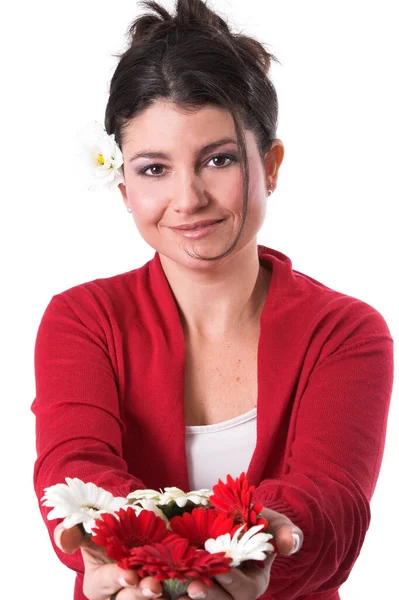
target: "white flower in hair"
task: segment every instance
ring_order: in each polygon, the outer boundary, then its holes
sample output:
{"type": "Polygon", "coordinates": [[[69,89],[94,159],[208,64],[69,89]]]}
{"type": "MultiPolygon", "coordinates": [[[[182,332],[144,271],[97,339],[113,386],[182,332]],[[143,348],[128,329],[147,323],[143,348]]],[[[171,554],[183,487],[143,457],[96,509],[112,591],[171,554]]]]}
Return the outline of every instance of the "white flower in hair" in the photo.
{"type": "Polygon", "coordinates": [[[64,518],[63,525],[67,530],[75,525],[81,523],[87,533],[92,533],[92,528],[95,524],[94,518],[99,518],[102,513],[112,513],[127,504],[127,499],[122,497],[114,497],[112,494],[90,482],[86,483],[77,478],[72,478],[65,477],[66,484],[57,484],[44,489],[45,494],[41,500],[45,506],[54,508],[47,515],[48,520],[59,518],[64,518]]]}
{"type": "Polygon", "coordinates": [[[120,183],[124,183],[124,179],[121,167],[123,163],[123,156],[113,134],[108,135],[103,126],[99,122],[94,121],[79,131],[77,137],[80,146],[80,150],[78,158],[79,162],[78,167],[87,186],[89,191],[95,191],[103,189],[115,190],[120,183]]]}
{"type": "Polygon", "coordinates": [[[259,531],[265,527],[262,525],[251,527],[245,534],[241,535],[244,526],[241,526],[235,533],[232,538],[229,533],[222,535],[215,539],[211,538],[207,540],[204,545],[205,550],[211,553],[224,552],[226,556],[230,557],[232,561],[230,566],[237,567],[245,560],[256,560],[263,561],[266,557],[266,553],[274,552],[274,547],[269,541],[274,535],[259,531]]]}

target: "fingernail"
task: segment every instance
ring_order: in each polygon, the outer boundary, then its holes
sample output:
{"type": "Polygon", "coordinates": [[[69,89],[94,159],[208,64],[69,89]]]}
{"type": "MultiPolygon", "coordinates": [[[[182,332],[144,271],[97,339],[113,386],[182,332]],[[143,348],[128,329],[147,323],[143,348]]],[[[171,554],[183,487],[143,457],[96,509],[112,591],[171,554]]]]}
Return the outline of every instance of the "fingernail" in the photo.
{"type": "Polygon", "coordinates": [[[233,579],[232,576],[226,573],[227,574],[222,574],[217,576],[218,581],[222,583],[223,584],[228,584],[232,583],[233,579]]]}
{"type": "Polygon", "coordinates": [[[118,581],[121,586],[121,587],[128,588],[133,588],[137,587],[136,585],[132,585],[128,583],[127,582],[122,575],[118,580],[118,581]]]}
{"type": "Polygon", "coordinates": [[[189,597],[193,600],[204,600],[202,599],[206,598],[206,592],[204,591],[199,591],[195,593],[189,593],[189,597]]]}
{"type": "Polygon", "coordinates": [[[140,590],[143,595],[147,598],[158,598],[162,596],[162,592],[157,594],[158,593],[155,593],[151,590],[148,588],[144,588],[140,590]]]}
{"type": "Polygon", "coordinates": [[[296,533],[292,533],[292,537],[294,542],[294,546],[293,547],[289,553],[289,555],[291,555],[297,552],[299,548],[300,544],[300,538],[298,534],[296,533]]]}

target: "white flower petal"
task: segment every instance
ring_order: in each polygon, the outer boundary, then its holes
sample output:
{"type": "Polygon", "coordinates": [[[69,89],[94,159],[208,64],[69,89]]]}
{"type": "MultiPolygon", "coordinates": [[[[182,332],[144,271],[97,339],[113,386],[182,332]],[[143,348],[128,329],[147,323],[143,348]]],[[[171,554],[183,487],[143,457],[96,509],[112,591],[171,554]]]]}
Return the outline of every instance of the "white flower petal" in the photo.
{"type": "Polygon", "coordinates": [[[245,526],[243,524],[241,527],[237,529],[233,536],[232,541],[233,544],[237,544],[242,532],[245,526]]]}
{"type": "Polygon", "coordinates": [[[123,155],[115,140],[115,134],[108,135],[100,123],[95,122],[89,124],[78,132],[76,137],[80,147],[80,152],[78,152],[78,170],[80,171],[82,181],[86,181],[87,190],[106,189],[114,190],[120,183],[124,183],[124,179],[121,167],[123,164],[123,155]]]}
{"type": "Polygon", "coordinates": [[[244,544],[245,545],[250,538],[256,534],[262,529],[264,529],[264,525],[259,525],[257,526],[253,526],[246,531],[240,539],[240,543],[244,544]]]}
{"type": "Polygon", "coordinates": [[[128,494],[127,498],[128,500],[132,500],[135,502],[139,501],[142,499],[148,499],[159,500],[161,494],[159,491],[151,489],[146,489],[142,490],[137,490],[128,494]]]}
{"type": "Polygon", "coordinates": [[[177,497],[179,498],[175,498],[175,503],[176,503],[178,507],[182,508],[185,506],[186,506],[188,500],[187,497],[177,497]]]}
{"type": "Polygon", "coordinates": [[[85,520],[84,515],[77,513],[74,514],[65,518],[63,522],[63,526],[67,529],[68,529],[80,523],[84,523],[86,519],[85,520]]]}
{"type": "Polygon", "coordinates": [[[215,539],[209,539],[205,542],[204,546],[207,551],[211,553],[220,552],[224,552],[226,556],[230,557],[232,561],[231,566],[239,566],[244,560],[264,560],[266,556],[264,552],[271,552],[275,548],[267,541],[274,536],[259,531],[264,527],[261,525],[252,527],[241,536],[244,525],[238,529],[231,538],[230,534],[225,534],[215,539]]]}
{"type": "Polygon", "coordinates": [[[68,512],[62,509],[62,506],[61,508],[57,507],[58,508],[55,508],[48,513],[47,518],[49,520],[60,518],[63,518],[67,516],[68,512]]]}
{"type": "Polygon", "coordinates": [[[222,552],[229,552],[231,545],[231,537],[229,533],[219,536],[215,539],[210,537],[207,541],[206,539],[204,546],[207,551],[211,553],[222,552]]]}
{"type": "Polygon", "coordinates": [[[186,506],[187,502],[190,501],[197,505],[201,504],[205,506],[209,506],[209,498],[211,491],[206,489],[195,491],[191,491],[186,494],[184,491],[176,487],[165,487],[164,492],[161,496],[158,505],[166,505],[170,503],[174,502],[177,506],[182,507],[186,506]]]}
{"type": "Polygon", "coordinates": [[[65,478],[67,484],[58,484],[45,489],[45,494],[42,500],[44,505],[54,509],[48,513],[48,519],[60,518],[64,518],[64,526],[68,528],[79,523],[82,523],[86,531],[90,532],[91,528],[94,524],[94,518],[104,512],[112,512],[127,504],[127,499],[122,497],[115,497],[109,492],[91,482],[85,483],[77,478],[65,478]]]}

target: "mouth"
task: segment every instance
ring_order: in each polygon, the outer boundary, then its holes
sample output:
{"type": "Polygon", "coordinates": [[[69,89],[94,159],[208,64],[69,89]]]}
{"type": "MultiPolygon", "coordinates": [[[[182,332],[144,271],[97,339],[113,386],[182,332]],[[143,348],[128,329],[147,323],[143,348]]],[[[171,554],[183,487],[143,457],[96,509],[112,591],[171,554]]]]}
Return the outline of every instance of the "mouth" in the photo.
{"type": "Polygon", "coordinates": [[[203,224],[199,224],[191,226],[183,226],[171,228],[174,232],[184,236],[188,238],[195,238],[197,239],[206,235],[216,230],[225,220],[221,218],[221,220],[214,221],[216,220],[204,222],[203,224]]]}
{"type": "Polygon", "coordinates": [[[175,227],[172,227],[172,229],[188,231],[189,230],[196,230],[223,221],[225,219],[221,219],[217,220],[208,220],[200,221],[196,222],[196,223],[183,225],[175,227]]]}

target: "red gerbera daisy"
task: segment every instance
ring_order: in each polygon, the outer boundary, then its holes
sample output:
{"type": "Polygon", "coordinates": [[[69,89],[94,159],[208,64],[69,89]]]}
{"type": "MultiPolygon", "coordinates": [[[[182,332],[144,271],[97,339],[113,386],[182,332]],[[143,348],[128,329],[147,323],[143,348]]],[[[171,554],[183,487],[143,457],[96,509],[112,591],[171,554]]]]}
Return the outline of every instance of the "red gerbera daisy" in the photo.
{"type": "Polygon", "coordinates": [[[244,525],[243,532],[247,531],[247,529],[255,525],[259,525],[263,524],[266,530],[269,524],[265,518],[258,516],[264,506],[260,503],[255,503],[251,508],[251,501],[255,486],[250,487],[244,471],[238,478],[234,479],[229,475],[227,475],[227,483],[224,483],[219,479],[218,483],[213,487],[213,494],[209,499],[212,505],[233,519],[235,524],[244,525]]]}
{"type": "Polygon", "coordinates": [[[189,540],[190,544],[203,549],[206,540],[210,538],[216,539],[219,536],[228,533],[233,535],[240,525],[235,525],[233,519],[213,508],[204,508],[200,507],[195,509],[190,513],[185,513],[181,516],[177,516],[171,519],[170,524],[172,531],[184,538],[189,540]]]}
{"type": "Polygon", "coordinates": [[[129,556],[132,548],[155,542],[160,542],[172,534],[167,528],[164,520],[156,515],[151,511],[143,510],[138,514],[130,505],[127,509],[121,509],[115,513],[119,518],[107,513],[102,514],[101,519],[96,519],[96,526],[92,528],[93,533],[92,540],[95,543],[107,549],[107,555],[112,559],[118,561],[129,556]]]}
{"type": "Polygon", "coordinates": [[[123,561],[125,568],[135,569],[140,577],[152,576],[159,581],[164,581],[171,579],[186,583],[195,578],[203,581],[208,585],[212,584],[211,577],[229,571],[231,559],[220,552],[212,554],[204,550],[198,550],[195,546],[191,546],[188,540],[174,536],[175,539],[169,537],[161,543],[132,548],[130,557],[123,561]]]}

